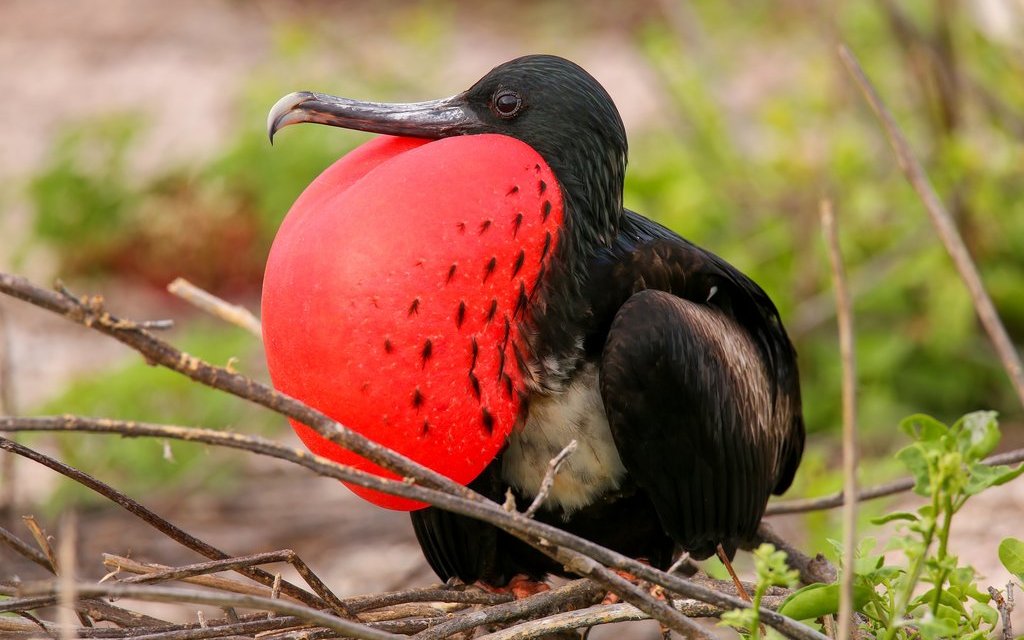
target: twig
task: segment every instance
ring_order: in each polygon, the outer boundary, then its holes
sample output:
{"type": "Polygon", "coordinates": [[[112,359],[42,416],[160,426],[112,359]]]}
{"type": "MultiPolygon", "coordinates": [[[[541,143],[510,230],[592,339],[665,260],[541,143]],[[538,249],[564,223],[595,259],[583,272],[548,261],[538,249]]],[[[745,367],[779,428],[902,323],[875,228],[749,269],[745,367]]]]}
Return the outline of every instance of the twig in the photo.
{"type": "Polygon", "coordinates": [[[32,535],[46,560],[48,567],[46,567],[51,574],[59,575],[59,567],[58,562],[48,537],[45,532],[36,521],[33,516],[23,516],[22,520],[32,535]]]}
{"type": "Polygon", "coordinates": [[[836,581],[838,573],[836,567],[821,554],[811,557],[805,554],[777,534],[767,522],[762,521],[758,528],[754,547],[762,542],[770,543],[787,554],[787,564],[800,572],[800,579],[804,584],[821,583],[832,583],[836,581]]]}
{"type": "MultiPolygon", "coordinates": [[[[633,605],[622,603],[607,605],[600,605],[553,615],[540,619],[509,627],[477,638],[477,640],[529,640],[565,631],[612,623],[651,619],[633,605]]],[[[703,602],[692,600],[674,600],[672,606],[683,614],[691,618],[716,617],[721,614],[722,610],[703,602]]],[[[764,596],[762,601],[770,608],[778,608],[786,596],[764,596]]]]}
{"type": "MultiPolygon", "coordinates": [[[[256,608],[296,617],[311,623],[331,629],[350,637],[365,640],[405,640],[402,636],[374,629],[362,624],[334,616],[306,606],[285,600],[242,594],[230,594],[181,588],[148,585],[142,586],[111,584],[75,583],[74,588],[76,593],[83,596],[127,598],[147,601],[160,602],[204,604],[222,607],[256,608]]],[[[34,587],[27,584],[22,591],[27,597],[42,595],[51,596],[56,594],[57,588],[53,583],[48,583],[34,587]]]]}
{"type": "Polygon", "coordinates": [[[309,406],[252,379],[223,368],[213,366],[176,348],[145,331],[124,326],[122,321],[103,310],[102,300],[96,297],[80,299],[64,290],[60,293],[48,291],[32,284],[26,278],[0,272],[0,292],[48,310],[114,338],[139,352],[149,363],[165,367],[203,384],[247,400],[305,424],[328,440],[378,464],[388,470],[425,486],[443,488],[455,495],[482,501],[483,497],[442,475],[358,434],[309,406]]]}
{"type": "MultiPolygon", "coordinates": [[[[220,560],[230,558],[228,554],[198,539],[161,517],[131,498],[91,476],[57,461],[45,455],[4,438],[0,438],[0,448],[42,464],[80,483],[116,503],[177,542],[207,557],[220,560]]],[[[285,582],[284,590],[289,595],[311,606],[318,607],[327,606],[326,602],[296,586],[285,582]]],[[[254,568],[238,568],[238,572],[252,579],[270,586],[274,579],[272,575],[262,570],[254,568]]]]}
{"type": "MultiPolygon", "coordinates": [[[[340,465],[326,465],[336,477],[343,476],[361,486],[429,503],[459,514],[488,522],[524,539],[537,548],[547,551],[543,541],[584,554],[609,567],[621,570],[685,596],[708,602],[724,608],[747,608],[749,603],[668,574],[589,541],[515,513],[507,513],[497,504],[441,475],[355,433],[308,406],[248,378],[211,365],[184,353],[144,331],[120,329],[104,315],[74,299],[44,290],[19,277],[0,273],[0,291],[54,312],[111,336],[141,352],[150,362],[167,367],[203,384],[227,391],[306,424],[326,438],[404,477],[403,481],[392,481],[340,465]]],[[[822,640],[824,636],[804,625],[766,609],[761,609],[762,620],[793,638],[822,640]]],[[[5,447],[11,443],[0,441],[5,447]]]]}
{"type": "MultiPolygon", "coordinates": [[[[123,583],[140,583],[167,580],[187,580],[191,577],[221,571],[253,567],[257,565],[279,562],[285,562],[291,565],[316,593],[338,611],[351,617],[351,611],[323,582],[293,550],[286,549],[277,551],[260,553],[173,568],[165,567],[151,571],[152,565],[147,566],[127,559],[105,554],[103,563],[112,569],[111,563],[119,567],[137,566],[142,570],[132,572],[148,574],[122,580],[123,583]]],[[[224,581],[228,584],[220,588],[245,588],[249,586],[233,581],[224,581]]],[[[271,585],[281,589],[285,583],[275,575],[271,585]]]]}
{"type": "Polygon", "coordinates": [[[591,602],[604,591],[593,582],[586,579],[580,579],[557,588],[518,600],[490,607],[484,610],[466,614],[430,627],[414,636],[413,640],[441,640],[476,627],[519,619],[543,613],[548,613],[560,606],[576,601],[591,602]]]}
{"type": "Polygon", "coordinates": [[[222,320],[242,328],[262,340],[262,332],[260,320],[252,313],[244,307],[230,303],[200,288],[183,278],[178,277],[167,286],[167,291],[200,309],[222,320]]]}
{"type": "MultiPolygon", "coordinates": [[[[856,412],[856,367],[853,328],[853,317],[835,218],[831,201],[823,198],[820,208],[821,222],[828,250],[835,293],[842,369],[842,399],[843,427],[842,431],[844,494],[856,496],[858,489],[857,471],[856,412]]],[[[842,514],[843,571],[840,577],[840,596],[838,640],[849,640],[852,633],[854,564],[855,560],[857,500],[844,502],[842,514]]]]}
{"type": "Polygon", "coordinates": [[[77,594],[75,589],[76,557],[74,546],[74,541],[76,534],[75,518],[72,512],[62,518],[61,535],[58,548],[60,569],[57,580],[58,590],[58,607],[57,615],[60,637],[65,640],[74,640],[76,636],[75,613],[79,621],[85,627],[93,627],[91,619],[76,608],[77,594]]]}
{"type": "MultiPolygon", "coordinates": [[[[560,530],[515,513],[508,513],[491,501],[473,502],[435,490],[403,482],[390,480],[311,455],[304,451],[283,446],[259,437],[221,431],[72,416],[42,418],[0,417],[0,431],[39,430],[109,433],[177,439],[241,449],[286,460],[307,468],[316,473],[394,495],[431,503],[445,509],[494,524],[516,534],[527,536],[533,535],[535,540],[541,540],[574,548],[609,566],[617,568],[687,597],[707,602],[723,609],[743,608],[750,605],[738,598],[658,570],[560,530]]],[[[794,638],[825,640],[823,635],[767,609],[761,609],[762,620],[794,638]]],[[[18,451],[18,445],[0,437],[0,449],[18,451]]]]}
{"type": "MultiPolygon", "coordinates": [[[[176,580],[199,586],[235,593],[263,596],[270,596],[271,589],[261,585],[255,585],[217,576],[203,575],[206,571],[200,570],[196,572],[193,567],[214,563],[199,563],[199,565],[187,565],[183,567],[169,567],[164,565],[144,563],[124,557],[103,553],[103,565],[112,571],[110,576],[123,571],[139,575],[123,578],[119,578],[115,581],[122,584],[145,584],[176,580]]],[[[234,564],[232,559],[224,562],[242,566],[252,566],[259,563],[234,564]]],[[[228,570],[218,568],[210,571],[228,570]]]]}
{"type": "Polygon", "coordinates": [[[900,166],[908,180],[920,197],[938,234],[955,265],[970,294],[979,318],[987,333],[1014,387],[1020,401],[1024,406],[1024,367],[986,290],[976,267],[949,213],[936,193],[922,167],[915,157],[894,118],[881,99],[854,56],[847,47],[839,45],[839,56],[883,126],[900,166]]]}
{"type": "Polygon", "coordinates": [[[45,570],[52,573],[52,566],[46,556],[20,539],[11,532],[1,527],[0,528],[0,540],[20,555],[41,567],[45,570]]]}
{"type": "Polygon", "coordinates": [[[537,494],[528,508],[524,513],[525,517],[532,518],[546,499],[554,484],[557,475],[562,465],[572,453],[574,453],[578,447],[577,439],[573,439],[553,458],[549,461],[548,468],[542,480],[537,494]]]}
{"type": "Polygon", "coordinates": [[[578,575],[588,577],[655,619],[686,637],[704,638],[708,640],[713,639],[702,627],[693,620],[682,614],[664,601],[650,597],[650,594],[625,578],[619,575],[585,554],[567,548],[554,548],[553,556],[578,575]]]}
{"type": "Polygon", "coordinates": [[[1013,590],[1014,584],[1012,581],[1007,583],[1006,588],[1006,597],[1000,591],[994,587],[988,587],[988,591],[993,601],[995,602],[1001,618],[1002,626],[1001,640],[1013,640],[1013,636],[1011,615],[1014,607],[1013,598],[1013,590]]]}
{"type": "Polygon", "coordinates": [[[387,593],[353,597],[344,599],[345,606],[354,613],[360,613],[401,603],[418,602],[444,602],[468,604],[496,605],[514,601],[514,595],[505,593],[491,593],[475,587],[460,588],[436,587],[416,588],[387,593]]]}
{"type": "MultiPolygon", "coordinates": [[[[13,414],[17,412],[14,402],[13,380],[14,376],[11,354],[10,332],[8,315],[4,307],[0,304],[0,414],[13,414]]],[[[17,488],[17,476],[15,472],[15,458],[7,456],[0,460],[0,523],[4,523],[7,518],[12,518],[18,493],[17,488]]]]}
{"type": "MultiPolygon", "coordinates": [[[[765,516],[788,514],[830,509],[840,506],[844,503],[844,491],[840,491],[820,497],[773,502],[769,504],[765,512],[765,516]]],[[[859,502],[892,495],[904,492],[913,488],[915,481],[911,478],[905,478],[879,485],[859,491],[856,498],[859,502]]],[[[1024,462],[1024,447],[988,457],[982,461],[989,465],[1006,465],[1024,462]]]]}

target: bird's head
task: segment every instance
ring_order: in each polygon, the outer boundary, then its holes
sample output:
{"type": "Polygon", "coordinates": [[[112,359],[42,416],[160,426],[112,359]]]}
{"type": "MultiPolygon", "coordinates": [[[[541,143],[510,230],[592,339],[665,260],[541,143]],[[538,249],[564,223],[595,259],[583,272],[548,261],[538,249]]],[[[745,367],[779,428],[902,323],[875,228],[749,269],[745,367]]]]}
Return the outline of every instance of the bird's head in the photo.
{"type": "Polygon", "coordinates": [[[592,76],[573,62],[551,55],[529,55],[498,65],[466,91],[447,98],[415,103],[387,103],[365,102],[314,92],[296,92],[279,99],[268,116],[268,132],[272,140],[278,130],[292,124],[311,122],[383,134],[433,139],[476,134],[502,134],[521,140],[537,151],[552,168],[562,190],[569,221],[587,245],[605,246],[616,233],[622,213],[622,192],[627,152],[627,141],[621,118],[610,96],[592,76]]]}

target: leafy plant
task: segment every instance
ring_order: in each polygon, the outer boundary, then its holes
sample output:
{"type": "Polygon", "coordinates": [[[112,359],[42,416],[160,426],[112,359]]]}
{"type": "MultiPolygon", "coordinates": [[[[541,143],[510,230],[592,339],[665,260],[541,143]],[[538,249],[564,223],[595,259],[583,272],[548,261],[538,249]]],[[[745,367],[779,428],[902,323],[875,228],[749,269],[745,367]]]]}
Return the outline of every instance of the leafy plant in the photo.
{"type": "MultiPolygon", "coordinates": [[[[989,605],[990,595],[977,587],[975,569],[960,563],[948,548],[951,520],[971,497],[991,487],[1003,484],[1024,473],[1024,466],[989,465],[982,461],[999,443],[1000,435],[994,412],[981,411],[966,415],[950,427],[926,415],[914,415],[901,422],[900,429],[914,440],[896,455],[914,477],[914,492],[929,500],[914,512],[895,512],[874,520],[875,525],[898,522],[898,530],[889,543],[889,549],[902,552],[904,563],[886,566],[883,554],[874,554],[875,539],[866,539],[858,546],[855,582],[855,608],[863,617],[863,628],[869,635],[887,640],[917,638],[936,640],[942,638],[977,639],[989,637],[998,622],[998,611],[989,605]],[[930,585],[924,592],[918,588],[921,584],[930,585]]],[[[838,585],[810,585],[790,596],[781,608],[781,612],[805,619],[838,611],[838,585]]],[[[1024,545],[1004,542],[1005,559],[1015,566],[1024,565],[1024,545]]]]}
{"type": "MultiPolygon", "coordinates": [[[[764,596],[772,586],[792,587],[799,580],[799,572],[788,568],[785,551],[777,550],[772,544],[763,543],[753,552],[756,574],[756,585],[750,608],[733,610],[722,614],[720,623],[738,629],[747,637],[757,640],[761,637],[761,629],[759,611],[764,596]]],[[[782,638],[776,631],[770,629],[767,638],[782,638]]]]}

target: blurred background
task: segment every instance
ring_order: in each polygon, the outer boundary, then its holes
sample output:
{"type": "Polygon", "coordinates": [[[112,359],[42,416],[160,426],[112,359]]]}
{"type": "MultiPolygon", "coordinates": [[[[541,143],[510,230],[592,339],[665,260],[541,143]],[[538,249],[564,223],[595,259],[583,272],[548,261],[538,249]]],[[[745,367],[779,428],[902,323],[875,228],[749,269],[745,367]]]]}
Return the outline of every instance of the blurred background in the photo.
{"type": "MultiPolygon", "coordinates": [[[[915,193],[906,185],[881,131],[834,55],[840,38],[856,53],[899,121],[955,218],[1014,341],[1024,337],[1024,0],[666,0],[643,2],[410,2],[179,0],[5,0],[0,6],[0,267],[46,283],[59,276],[75,291],[103,293],[113,312],[132,318],[174,318],[169,340],[198,356],[265,379],[261,346],[250,335],[198,313],[163,290],[177,275],[257,311],[264,259],[277,226],[295,197],[323,168],[369,136],[320,126],[288,129],[273,148],[266,142],[265,113],[279,96],[300,88],[381,101],[423,100],[457,93],[500,62],[525,53],[550,52],[578,61],[607,87],[623,115],[631,140],[625,203],[722,256],[756,279],[775,300],[799,352],[810,446],[791,497],[817,495],[838,489],[840,372],[832,288],[818,221],[819,200],[828,195],[835,204],[855,304],[864,480],[876,482],[900,475],[891,454],[904,444],[894,425],[904,416],[922,411],[948,422],[975,408],[1000,411],[1006,448],[1024,445],[1023,413],[915,193]]],[[[238,454],[185,444],[77,435],[21,438],[121,489],[232,554],[292,547],[342,595],[433,581],[412,539],[406,516],[369,508],[332,481],[238,454]]],[[[150,367],[119,344],[11,300],[0,298],[0,397],[7,413],[78,413],[257,432],[295,441],[283,419],[150,367]]],[[[69,510],[80,517],[82,572],[100,577],[100,551],[162,562],[195,561],[111,506],[53,474],[5,455],[0,490],[6,521],[31,512],[52,525],[69,510]]],[[[1024,490],[1010,485],[977,499],[976,512],[956,524],[958,551],[998,585],[1006,583],[994,554],[999,539],[1024,529],[1024,490]]],[[[781,525],[808,550],[830,553],[839,514],[793,517],[781,525]]],[[[893,508],[893,502],[872,504],[864,517],[893,508]]],[[[16,559],[0,548],[0,565],[16,559]]]]}

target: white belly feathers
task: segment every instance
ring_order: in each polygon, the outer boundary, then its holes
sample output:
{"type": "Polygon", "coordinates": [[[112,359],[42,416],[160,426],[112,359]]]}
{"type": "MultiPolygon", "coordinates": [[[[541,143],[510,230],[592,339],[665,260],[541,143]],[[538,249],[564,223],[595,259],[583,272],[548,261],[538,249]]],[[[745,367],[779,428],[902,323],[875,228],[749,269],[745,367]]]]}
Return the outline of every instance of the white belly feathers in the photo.
{"type": "Polygon", "coordinates": [[[535,396],[531,399],[525,424],[511,435],[502,462],[502,478],[529,498],[536,495],[551,460],[574,438],[579,445],[561,467],[545,503],[548,508],[560,509],[567,514],[589,504],[600,495],[618,488],[625,471],[613,441],[600,394],[597,367],[588,364],[563,392],[547,396],[535,396]]]}

